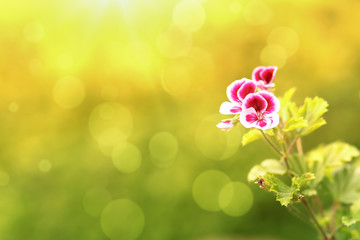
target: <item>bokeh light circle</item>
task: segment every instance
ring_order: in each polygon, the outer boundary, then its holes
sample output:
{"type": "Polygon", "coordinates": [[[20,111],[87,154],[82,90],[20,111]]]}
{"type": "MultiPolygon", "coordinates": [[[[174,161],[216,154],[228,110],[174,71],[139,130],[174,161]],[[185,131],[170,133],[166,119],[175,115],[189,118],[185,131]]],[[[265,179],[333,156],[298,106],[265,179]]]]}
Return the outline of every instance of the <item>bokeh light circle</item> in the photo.
{"type": "Polygon", "coordinates": [[[48,160],[47,159],[43,159],[39,162],[38,166],[40,171],[42,172],[46,172],[50,171],[52,167],[52,163],[48,160]]]}
{"type": "Polygon", "coordinates": [[[142,233],[144,226],[145,222],[145,218],[142,209],[134,202],[130,200],[126,199],[119,199],[109,203],[102,212],[101,217],[101,225],[102,229],[106,236],[113,240],[131,240],[135,239],[142,233]]]}
{"type": "Polygon", "coordinates": [[[267,43],[281,46],[285,50],[288,57],[292,56],[297,50],[299,46],[299,37],[296,31],[295,32],[292,28],[286,27],[277,27],[269,34],[267,43]]]}
{"type": "Polygon", "coordinates": [[[119,91],[117,87],[118,86],[112,85],[106,85],[102,87],[101,91],[101,95],[104,100],[108,101],[112,101],[116,100],[116,99],[119,95],[119,91]]]}
{"type": "Polygon", "coordinates": [[[173,21],[176,26],[184,31],[189,32],[193,32],[199,30],[203,25],[205,21],[206,17],[205,11],[201,4],[196,1],[192,0],[183,0],[179,2],[178,2],[173,11],[173,15],[172,17],[173,21]]]}
{"type": "Polygon", "coordinates": [[[85,95],[85,88],[83,83],[77,78],[71,76],[67,76],[60,79],[55,83],[53,90],[53,96],[56,103],[60,106],[64,108],[69,109],[74,108],[80,105],[84,99],[85,95]]]}
{"type": "Polygon", "coordinates": [[[131,173],[135,171],[139,168],[140,165],[142,160],[142,156],[140,150],[134,145],[129,143],[126,143],[115,146],[112,153],[112,160],[114,165],[120,172],[127,173],[131,173]]]}
{"type": "Polygon", "coordinates": [[[30,22],[25,25],[24,32],[25,37],[27,41],[32,42],[38,42],[42,40],[45,34],[44,28],[42,24],[38,22],[34,21],[35,22],[30,22]]]}
{"type": "Polygon", "coordinates": [[[9,104],[8,108],[10,112],[14,113],[18,111],[19,110],[19,106],[18,103],[14,102],[13,102],[9,104]]]}
{"type": "Polygon", "coordinates": [[[250,210],[253,203],[253,195],[249,187],[243,183],[239,182],[230,182],[221,189],[219,196],[219,204],[222,210],[228,215],[236,217],[237,216],[241,216],[245,214],[250,210]]]}
{"type": "Polygon", "coordinates": [[[90,215],[95,217],[99,217],[100,216],[102,211],[107,204],[112,200],[109,192],[102,188],[92,188],[87,191],[84,195],[83,200],[83,206],[85,211],[90,215]]]}
{"type": "Polygon", "coordinates": [[[161,82],[164,89],[166,91],[170,94],[175,96],[180,94],[184,92],[189,88],[190,82],[190,74],[188,69],[186,65],[181,64],[177,63],[172,63],[165,66],[162,72],[161,78],[161,82]]]}
{"type": "Polygon", "coordinates": [[[176,27],[172,26],[166,31],[158,36],[157,41],[157,46],[160,53],[164,56],[171,59],[183,56],[186,56],[189,52],[192,46],[192,38],[191,34],[187,33],[176,27]]]}
{"type": "Polygon", "coordinates": [[[271,8],[264,2],[260,0],[253,0],[248,2],[244,9],[244,17],[247,22],[252,25],[262,25],[267,23],[272,19],[273,13],[271,8]]]}
{"type": "Polygon", "coordinates": [[[273,66],[277,66],[279,68],[283,67],[285,64],[287,60],[287,56],[286,52],[282,46],[273,44],[268,44],[261,52],[260,58],[263,65],[273,66]]]}
{"type": "Polygon", "coordinates": [[[149,146],[150,154],[152,155],[154,164],[161,167],[165,167],[170,165],[174,160],[177,154],[178,150],[178,142],[176,137],[172,134],[168,132],[158,132],[152,136],[149,142],[149,146]]]}
{"type": "Polygon", "coordinates": [[[195,141],[200,152],[206,157],[210,159],[219,160],[223,160],[228,158],[232,156],[236,153],[238,149],[241,144],[241,137],[243,129],[239,128],[234,128],[229,132],[225,133],[217,128],[216,124],[220,122],[218,115],[210,115],[204,119],[199,125],[195,133],[195,141]]]}
{"type": "Polygon", "coordinates": [[[89,119],[89,128],[90,132],[93,137],[99,144],[101,151],[108,156],[112,157],[112,152],[115,146],[120,144],[124,142],[130,134],[132,130],[133,124],[133,119],[131,114],[129,110],[124,106],[119,103],[115,102],[105,102],[95,107],[92,112],[89,119]]]}
{"type": "Polygon", "coordinates": [[[241,2],[237,0],[233,0],[229,5],[229,8],[230,12],[234,13],[232,14],[237,14],[241,13],[241,12],[243,8],[242,4],[241,2]]]}
{"type": "Polygon", "coordinates": [[[215,212],[221,210],[221,207],[218,200],[220,193],[224,186],[231,182],[230,178],[224,173],[220,171],[216,170],[209,170],[200,174],[194,181],[192,191],[195,202],[203,209],[209,211],[215,212]]]}

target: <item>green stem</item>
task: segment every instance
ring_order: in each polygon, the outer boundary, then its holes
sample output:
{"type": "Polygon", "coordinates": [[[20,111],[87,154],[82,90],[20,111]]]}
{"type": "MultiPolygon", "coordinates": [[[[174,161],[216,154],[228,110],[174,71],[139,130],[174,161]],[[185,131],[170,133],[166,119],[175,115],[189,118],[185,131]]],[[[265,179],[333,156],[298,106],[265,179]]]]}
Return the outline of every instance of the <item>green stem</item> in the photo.
{"type": "Polygon", "coordinates": [[[307,216],[305,215],[293,206],[291,205],[289,205],[288,208],[289,211],[297,217],[302,220],[306,223],[309,224],[309,222],[307,216]]]}
{"type": "Polygon", "coordinates": [[[287,154],[288,152],[289,154],[292,149],[297,140],[298,136],[296,136],[290,144],[287,150],[287,154]]]}
{"type": "Polygon", "coordinates": [[[328,239],[327,235],[322,227],[318,221],[314,212],[310,206],[309,205],[305,197],[301,199],[301,201],[309,213],[314,222],[316,226],[320,232],[324,240],[329,240],[329,237],[328,239]]]}
{"type": "Polygon", "coordinates": [[[302,142],[300,137],[298,138],[297,138],[296,142],[298,153],[301,157],[303,154],[302,142]]]}
{"type": "Polygon", "coordinates": [[[260,130],[263,136],[267,143],[271,146],[274,151],[282,157],[285,155],[273,144],[263,131],[264,130],[260,130]]]}

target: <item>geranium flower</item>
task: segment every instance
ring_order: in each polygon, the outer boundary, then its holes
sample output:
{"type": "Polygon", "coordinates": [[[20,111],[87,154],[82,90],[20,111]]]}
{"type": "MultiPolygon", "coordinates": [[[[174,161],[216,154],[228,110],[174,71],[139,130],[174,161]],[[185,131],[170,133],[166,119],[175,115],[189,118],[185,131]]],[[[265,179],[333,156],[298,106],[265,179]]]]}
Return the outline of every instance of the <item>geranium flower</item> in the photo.
{"type": "Polygon", "coordinates": [[[243,126],[247,128],[251,128],[254,127],[259,129],[264,130],[270,129],[276,127],[279,123],[279,116],[278,112],[280,108],[280,101],[276,98],[274,94],[266,91],[261,91],[257,93],[252,93],[247,95],[243,102],[242,108],[243,110],[240,115],[240,121],[243,126]]]}
{"type": "Polygon", "coordinates": [[[227,121],[223,121],[217,124],[216,126],[220,129],[226,131],[230,130],[233,126],[234,127],[233,121],[231,120],[225,120],[227,121]]]}
{"type": "Polygon", "coordinates": [[[220,107],[220,113],[225,115],[232,114],[240,114],[242,110],[242,105],[243,101],[248,94],[253,93],[255,92],[256,88],[256,84],[252,81],[248,79],[244,78],[243,79],[235,81],[228,86],[226,91],[228,99],[231,101],[229,102],[224,102],[220,107]]]}
{"type": "Polygon", "coordinates": [[[252,78],[256,83],[257,87],[261,88],[259,89],[267,90],[276,85],[272,83],[275,77],[275,75],[277,71],[277,67],[273,66],[266,67],[262,66],[258,66],[260,67],[256,67],[252,73],[252,78]]]}

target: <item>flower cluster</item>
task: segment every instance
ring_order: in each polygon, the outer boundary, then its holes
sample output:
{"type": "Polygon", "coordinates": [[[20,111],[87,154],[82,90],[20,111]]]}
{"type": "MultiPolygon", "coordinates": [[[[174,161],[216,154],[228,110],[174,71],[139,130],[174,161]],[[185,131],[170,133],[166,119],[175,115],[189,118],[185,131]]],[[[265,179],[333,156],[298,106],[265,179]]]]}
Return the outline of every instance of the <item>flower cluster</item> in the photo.
{"type": "Polygon", "coordinates": [[[229,102],[224,102],[220,107],[220,113],[226,115],[235,115],[235,117],[231,119],[226,119],[217,125],[217,127],[223,130],[229,130],[240,122],[245,128],[257,128],[263,130],[274,128],[279,124],[279,117],[278,112],[280,108],[280,103],[274,94],[268,91],[270,89],[275,86],[272,82],[273,82],[277,69],[277,67],[265,67],[261,66],[254,69],[252,76],[252,80],[244,78],[240,80],[236,80],[228,86],[226,91],[229,102]]]}

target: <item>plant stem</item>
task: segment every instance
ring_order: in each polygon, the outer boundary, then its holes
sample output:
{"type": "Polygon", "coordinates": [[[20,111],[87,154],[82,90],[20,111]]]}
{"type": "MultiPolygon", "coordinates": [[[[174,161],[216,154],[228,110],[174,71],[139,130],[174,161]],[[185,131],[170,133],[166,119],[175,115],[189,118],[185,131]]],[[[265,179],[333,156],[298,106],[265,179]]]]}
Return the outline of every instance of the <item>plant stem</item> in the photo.
{"type": "MultiPolygon", "coordinates": [[[[325,218],[325,216],[323,208],[321,204],[321,201],[318,195],[315,195],[314,197],[315,203],[317,207],[319,214],[320,212],[321,217],[325,218]]],[[[330,224],[328,223],[326,223],[326,226],[330,233],[332,230],[332,228],[330,224]]]]}
{"type": "Polygon", "coordinates": [[[289,205],[288,208],[289,211],[297,217],[302,220],[306,223],[309,224],[308,217],[301,212],[293,206],[289,205]]]}
{"type": "Polygon", "coordinates": [[[314,212],[309,205],[305,197],[301,199],[301,201],[309,213],[316,226],[320,232],[324,240],[329,240],[329,237],[328,239],[327,235],[322,227],[318,221],[314,212]]]}
{"type": "Polygon", "coordinates": [[[264,130],[260,130],[263,136],[267,143],[271,146],[274,151],[282,157],[285,155],[273,144],[263,131],[264,130]]]}
{"type": "Polygon", "coordinates": [[[296,139],[296,143],[298,152],[301,157],[303,155],[302,142],[300,137],[296,139]]]}
{"type": "Polygon", "coordinates": [[[331,231],[335,228],[336,220],[336,213],[339,203],[336,201],[334,201],[332,208],[332,217],[330,225],[330,231],[331,231]]]}
{"type": "Polygon", "coordinates": [[[288,152],[289,154],[292,149],[298,138],[298,136],[296,136],[290,144],[287,150],[287,154],[288,152]]]}

